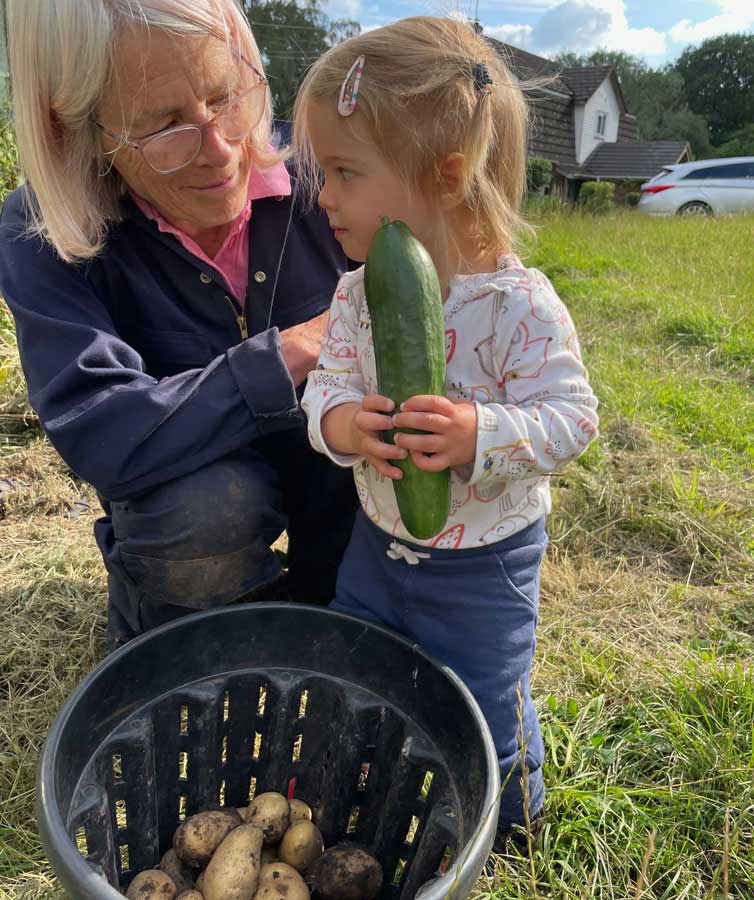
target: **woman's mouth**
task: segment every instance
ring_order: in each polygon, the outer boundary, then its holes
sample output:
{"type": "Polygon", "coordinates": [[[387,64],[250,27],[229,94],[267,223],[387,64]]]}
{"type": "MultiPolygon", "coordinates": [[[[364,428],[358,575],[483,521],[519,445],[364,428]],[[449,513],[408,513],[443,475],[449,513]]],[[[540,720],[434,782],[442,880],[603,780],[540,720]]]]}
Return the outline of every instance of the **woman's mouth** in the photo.
{"type": "Polygon", "coordinates": [[[192,189],[206,193],[210,193],[215,192],[220,193],[230,189],[235,186],[237,176],[237,171],[223,180],[206,186],[199,186],[192,189]]]}

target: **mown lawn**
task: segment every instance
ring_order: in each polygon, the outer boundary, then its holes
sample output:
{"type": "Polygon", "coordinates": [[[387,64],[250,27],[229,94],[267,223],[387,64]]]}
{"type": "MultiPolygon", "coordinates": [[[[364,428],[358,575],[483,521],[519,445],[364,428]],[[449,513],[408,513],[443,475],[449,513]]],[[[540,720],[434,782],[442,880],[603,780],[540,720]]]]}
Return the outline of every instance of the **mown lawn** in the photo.
{"type": "MultiPolygon", "coordinates": [[[[555,486],[555,507],[550,523],[551,543],[543,574],[540,634],[535,682],[547,748],[547,824],[530,860],[516,853],[492,859],[477,894],[497,900],[531,897],[678,900],[754,896],[754,256],[754,218],[656,221],[625,212],[603,220],[562,214],[541,219],[529,260],[548,274],[573,313],[601,408],[602,438],[555,486]]],[[[105,578],[90,534],[96,508],[92,492],[73,477],[45,443],[25,407],[7,320],[0,315],[0,600],[4,620],[0,635],[0,897],[39,897],[56,891],[36,836],[33,809],[34,766],[46,728],[68,691],[104,653],[105,578]]]]}

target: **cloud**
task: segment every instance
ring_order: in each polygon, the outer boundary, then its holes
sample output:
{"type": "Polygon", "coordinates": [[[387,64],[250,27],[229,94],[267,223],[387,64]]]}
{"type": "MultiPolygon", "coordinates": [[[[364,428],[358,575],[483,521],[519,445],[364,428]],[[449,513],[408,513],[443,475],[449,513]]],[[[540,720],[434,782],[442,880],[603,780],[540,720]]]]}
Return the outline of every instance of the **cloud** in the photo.
{"type": "Polygon", "coordinates": [[[685,18],[670,28],[669,35],[673,42],[686,44],[691,43],[697,43],[714,36],[725,33],[750,31],[754,29],[754,7],[751,0],[717,0],[720,12],[716,15],[700,22],[694,22],[685,18]]]}
{"type": "Polygon", "coordinates": [[[537,53],[552,53],[569,49],[583,53],[601,47],[624,51],[642,56],[659,57],[666,53],[665,34],[652,28],[630,28],[625,13],[624,0],[565,0],[548,8],[533,26],[525,25],[506,25],[487,28],[486,33],[537,53]]]}

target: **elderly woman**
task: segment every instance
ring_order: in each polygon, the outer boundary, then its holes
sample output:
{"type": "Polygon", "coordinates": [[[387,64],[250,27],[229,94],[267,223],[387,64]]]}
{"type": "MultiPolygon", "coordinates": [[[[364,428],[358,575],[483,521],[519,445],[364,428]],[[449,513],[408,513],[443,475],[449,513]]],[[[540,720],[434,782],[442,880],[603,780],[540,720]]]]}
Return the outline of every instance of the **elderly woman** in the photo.
{"type": "Polygon", "coordinates": [[[233,0],[7,0],[9,47],[18,149],[26,184],[7,198],[0,220],[0,288],[14,315],[29,397],[50,440],[73,471],[96,488],[106,513],[94,527],[109,576],[108,634],[111,647],[180,614],[245,598],[276,597],[323,603],[332,597],[335,572],[351,527],[356,502],[351,478],[309,448],[297,395],[317,357],[331,294],[347,263],[322,215],[301,206],[273,135],[270,97],[257,47],[245,18],[233,0]],[[270,545],[288,528],[290,569],[284,578],[270,545]]]}

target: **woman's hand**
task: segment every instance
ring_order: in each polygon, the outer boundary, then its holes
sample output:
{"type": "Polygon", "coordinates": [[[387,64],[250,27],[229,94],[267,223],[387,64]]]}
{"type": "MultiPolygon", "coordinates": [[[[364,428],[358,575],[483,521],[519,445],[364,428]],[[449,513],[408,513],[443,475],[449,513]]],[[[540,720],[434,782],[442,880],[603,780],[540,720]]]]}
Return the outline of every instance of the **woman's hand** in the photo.
{"type": "Polygon", "coordinates": [[[390,459],[404,459],[408,455],[406,450],[383,441],[380,432],[392,429],[390,412],[394,409],[393,401],[380,395],[373,394],[365,397],[361,404],[353,403],[343,404],[326,413],[322,421],[322,434],[327,445],[336,452],[356,454],[365,458],[378,472],[394,480],[402,479],[402,471],[397,467],[389,463],[390,459]]]}
{"type": "Polygon", "coordinates": [[[392,426],[398,429],[418,429],[428,434],[407,434],[400,431],[395,437],[395,444],[410,451],[412,459],[418,468],[432,472],[473,463],[476,453],[477,417],[475,405],[466,401],[455,402],[445,397],[432,395],[416,395],[403,403],[399,412],[392,417],[392,426]]]}
{"type": "Polygon", "coordinates": [[[284,362],[296,387],[305,381],[308,375],[316,366],[320,351],[323,337],[328,324],[329,310],[311,320],[291,327],[281,332],[281,351],[284,362]]]}

